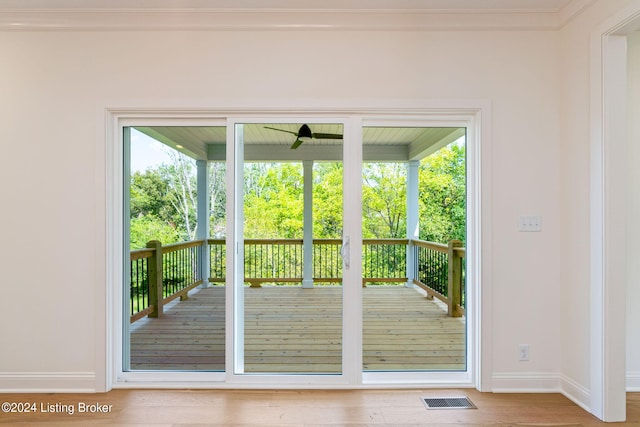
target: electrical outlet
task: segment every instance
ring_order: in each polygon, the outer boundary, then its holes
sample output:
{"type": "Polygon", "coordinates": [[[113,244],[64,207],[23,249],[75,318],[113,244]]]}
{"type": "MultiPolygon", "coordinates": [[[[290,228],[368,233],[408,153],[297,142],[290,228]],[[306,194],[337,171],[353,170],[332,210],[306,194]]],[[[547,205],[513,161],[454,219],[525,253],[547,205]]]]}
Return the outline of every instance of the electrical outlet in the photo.
{"type": "Polygon", "coordinates": [[[519,360],[522,361],[529,361],[529,345],[527,344],[520,344],[519,347],[519,360]]]}

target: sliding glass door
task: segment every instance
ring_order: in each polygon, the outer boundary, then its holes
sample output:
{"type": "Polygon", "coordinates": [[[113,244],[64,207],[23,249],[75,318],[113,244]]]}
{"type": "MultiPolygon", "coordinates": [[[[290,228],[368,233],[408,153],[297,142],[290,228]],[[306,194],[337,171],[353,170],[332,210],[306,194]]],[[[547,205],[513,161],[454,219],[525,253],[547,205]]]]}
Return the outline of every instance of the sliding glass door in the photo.
{"type": "Polygon", "coordinates": [[[281,122],[242,121],[234,124],[236,205],[236,255],[234,267],[235,333],[235,374],[343,374],[344,306],[344,268],[349,266],[350,247],[344,224],[344,122],[315,123],[303,121],[281,122]]]}
{"type": "Polygon", "coordinates": [[[292,384],[297,385],[335,385],[429,383],[434,379],[465,385],[472,380],[469,353],[475,351],[469,314],[474,295],[467,282],[473,282],[477,261],[465,248],[474,246],[473,233],[468,233],[467,207],[470,199],[467,183],[469,144],[474,137],[470,122],[457,118],[442,122],[419,119],[348,117],[277,116],[229,117],[203,126],[171,125],[171,120],[127,125],[121,128],[124,148],[124,261],[122,294],[122,371],[134,377],[146,371],[170,380],[181,377],[246,385],[292,384]],[[143,141],[157,145],[165,157],[151,164],[154,145],[139,151],[143,141]]]}
{"type": "Polygon", "coordinates": [[[363,326],[363,371],[369,373],[381,373],[466,371],[467,350],[465,306],[466,175],[465,128],[416,126],[399,122],[382,126],[366,126],[363,131],[364,152],[362,174],[363,196],[363,326]],[[402,143],[406,146],[407,157],[395,161],[393,154],[402,143]]]}
{"type": "Polygon", "coordinates": [[[123,131],[124,149],[125,233],[125,285],[122,290],[123,324],[123,368],[128,371],[210,371],[224,372],[225,366],[225,274],[224,268],[226,233],[226,166],[223,158],[209,159],[204,151],[199,149],[199,141],[225,146],[226,130],[225,126],[187,126],[139,125],[125,127],[123,131]]]}

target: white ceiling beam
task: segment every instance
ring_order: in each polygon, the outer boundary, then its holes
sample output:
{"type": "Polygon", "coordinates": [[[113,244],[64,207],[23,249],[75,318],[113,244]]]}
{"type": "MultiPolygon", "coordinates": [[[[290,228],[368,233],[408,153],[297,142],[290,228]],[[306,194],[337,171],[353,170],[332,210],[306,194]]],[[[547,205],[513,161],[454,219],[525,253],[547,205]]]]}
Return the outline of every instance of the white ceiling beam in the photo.
{"type": "MultiPolygon", "coordinates": [[[[343,157],[343,147],[339,145],[301,145],[298,149],[292,150],[288,146],[278,145],[264,145],[245,145],[245,150],[244,157],[246,161],[250,161],[297,162],[306,160],[323,161],[341,161],[343,157]]],[[[370,161],[385,162],[396,161],[408,161],[408,146],[402,145],[365,145],[363,148],[363,161],[370,161]]],[[[224,161],[226,155],[225,144],[207,144],[208,160],[213,161],[224,161]]]]}

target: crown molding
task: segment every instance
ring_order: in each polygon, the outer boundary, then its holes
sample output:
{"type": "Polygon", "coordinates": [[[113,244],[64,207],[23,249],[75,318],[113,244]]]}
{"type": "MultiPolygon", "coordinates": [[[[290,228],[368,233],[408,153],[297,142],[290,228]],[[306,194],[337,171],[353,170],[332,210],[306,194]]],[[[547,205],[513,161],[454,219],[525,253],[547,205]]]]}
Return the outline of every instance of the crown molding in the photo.
{"type": "Polygon", "coordinates": [[[570,22],[587,8],[598,0],[573,0],[564,7],[557,11],[558,26],[561,28],[570,22]]]}
{"type": "Polygon", "coordinates": [[[470,9],[308,9],[251,9],[167,8],[59,9],[0,9],[0,31],[124,31],[189,30],[306,30],[406,31],[447,30],[459,31],[470,30],[558,30],[596,0],[573,0],[560,10],[470,9]]]}

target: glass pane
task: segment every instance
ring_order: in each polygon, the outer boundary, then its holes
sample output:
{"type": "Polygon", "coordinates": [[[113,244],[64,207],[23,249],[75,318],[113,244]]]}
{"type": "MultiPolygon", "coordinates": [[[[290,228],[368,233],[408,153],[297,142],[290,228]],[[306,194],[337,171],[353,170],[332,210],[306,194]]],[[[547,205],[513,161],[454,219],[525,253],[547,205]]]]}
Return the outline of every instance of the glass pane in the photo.
{"type": "Polygon", "coordinates": [[[450,128],[368,127],[363,130],[363,274],[365,286],[363,292],[363,371],[466,371],[466,329],[464,313],[464,283],[466,215],[465,129],[450,128]],[[412,153],[414,158],[398,162],[399,152],[412,153]],[[452,294],[456,302],[451,309],[448,302],[452,294]]]}
{"type": "Polygon", "coordinates": [[[130,138],[130,167],[127,172],[128,193],[128,233],[129,273],[125,276],[124,305],[126,316],[124,370],[224,371],[225,313],[224,280],[225,276],[226,166],[223,157],[217,161],[195,160],[199,151],[215,141],[225,145],[225,127],[154,127],[125,128],[130,138]]]}
{"type": "Polygon", "coordinates": [[[342,259],[340,255],[342,228],[342,124],[256,124],[237,124],[236,131],[244,148],[244,189],[243,193],[244,227],[244,346],[244,373],[337,374],[342,372],[342,259]]]}

